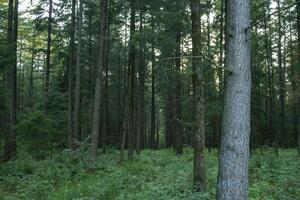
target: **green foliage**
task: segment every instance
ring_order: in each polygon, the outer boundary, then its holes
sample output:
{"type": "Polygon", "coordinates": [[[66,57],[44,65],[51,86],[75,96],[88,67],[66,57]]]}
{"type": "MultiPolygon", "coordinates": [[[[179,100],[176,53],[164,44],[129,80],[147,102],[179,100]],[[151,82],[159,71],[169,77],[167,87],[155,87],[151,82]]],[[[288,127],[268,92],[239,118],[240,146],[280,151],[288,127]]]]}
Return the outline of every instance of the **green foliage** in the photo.
{"type": "MultiPolygon", "coordinates": [[[[117,162],[119,155],[118,151],[110,149],[108,153],[100,156],[94,166],[90,165],[86,151],[79,150],[75,152],[70,152],[66,151],[55,154],[52,160],[47,160],[39,161],[27,155],[20,155],[18,160],[1,165],[0,170],[0,199],[37,199],[41,200],[46,199],[68,200],[69,199],[85,200],[90,199],[110,200],[119,199],[143,200],[190,199],[215,199],[217,171],[217,152],[213,151],[206,157],[208,182],[207,191],[201,193],[193,190],[192,181],[192,149],[186,149],[184,155],[180,156],[175,156],[173,152],[169,150],[151,151],[147,150],[133,160],[118,164],[117,162]]],[[[300,162],[296,155],[296,152],[291,150],[280,151],[280,156],[276,157],[273,151],[264,151],[263,155],[257,154],[252,155],[250,166],[250,199],[257,200],[263,199],[278,200],[299,199],[300,191],[300,177],[299,170],[300,162]]]]}

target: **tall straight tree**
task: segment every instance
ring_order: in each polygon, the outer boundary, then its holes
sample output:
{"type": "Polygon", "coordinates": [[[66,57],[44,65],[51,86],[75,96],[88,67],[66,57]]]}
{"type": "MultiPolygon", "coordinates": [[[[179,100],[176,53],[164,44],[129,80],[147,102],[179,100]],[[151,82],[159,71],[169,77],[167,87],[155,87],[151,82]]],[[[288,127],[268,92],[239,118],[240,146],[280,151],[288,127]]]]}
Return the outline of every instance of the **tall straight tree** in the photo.
{"type": "Polygon", "coordinates": [[[226,0],[226,67],[229,71],[227,75],[224,104],[224,110],[222,126],[222,134],[219,161],[219,169],[217,193],[217,199],[222,200],[243,200],[247,199],[248,171],[249,149],[250,121],[251,78],[250,65],[251,46],[250,45],[251,42],[250,37],[250,0],[226,0]]]}
{"type": "Polygon", "coordinates": [[[101,102],[101,98],[103,82],[103,70],[105,62],[105,46],[106,24],[107,13],[108,1],[110,0],[102,0],[101,3],[100,21],[100,25],[99,54],[97,70],[96,79],[95,91],[94,104],[93,113],[92,128],[91,147],[90,154],[92,159],[95,160],[97,155],[99,135],[100,125],[99,127],[101,107],[100,109],[101,102]]]}
{"type": "Polygon", "coordinates": [[[49,0],[48,20],[47,38],[47,43],[46,60],[46,66],[45,89],[45,102],[46,102],[45,106],[46,114],[48,113],[48,109],[49,87],[50,69],[51,52],[52,34],[52,16],[53,4],[52,0],[49,0]]]}
{"type": "MultiPolygon", "coordinates": [[[[175,59],[174,68],[175,73],[174,82],[174,86],[173,90],[174,94],[174,98],[172,99],[174,103],[173,108],[173,112],[174,114],[172,124],[173,127],[172,130],[175,134],[174,143],[175,150],[178,155],[183,153],[183,135],[182,118],[181,91],[181,41],[182,37],[181,22],[177,21],[179,22],[175,22],[175,27],[174,31],[175,37],[174,39],[175,43],[174,55],[175,59]]],[[[177,0],[176,3],[176,11],[181,12],[181,3],[182,1],[177,0]]]]}
{"type": "MultiPolygon", "coordinates": [[[[76,140],[72,142],[75,142],[79,139],[80,127],[80,85],[81,79],[80,81],[81,71],[81,56],[82,30],[82,18],[83,8],[83,4],[82,0],[80,0],[79,3],[78,22],[78,42],[77,47],[76,66],[76,70],[75,93],[74,120],[74,136],[73,140],[76,140]]],[[[75,144],[73,144],[74,147],[78,146],[75,144]]]]}
{"type": "Polygon", "coordinates": [[[203,68],[201,65],[201,61],[198,56],[201,55],[201,21],[200,4],[200,0],[190,0],[191,2],[190,6],[191,6],[192,33],[192,51],[193,59],[192,63],[193,73],[193,109],[195,112],[193,117],[194,119],[194,126],[193,130],[194,138],[194,142],[193,147],[194,151],[193,178],[195,187],[200,190],[204,190],[206,181],[205,170],[204,154],[205,146],[205,137],[204,114],[204,89],[203,85],[204,81],[203,76],[203,68]]]}
{"type": "Polygon", "coordinates": [[[69,55],[68,74],[68,142],[69,148],[73,148],[74,141],[73,126],[73,66],[75,62],[74,61],[74,54],[75,44],[74,46],[75,40],[75,18],[76,12],[75,14],[76,6],[76,0],[72,0],[71,10],[71,19],[70,38],[70,44],[69,55]]]}
{"type": "MultiPolygon", "coordinates": [[[[300,53],[300,1],[296,0],[297,4],[297,25],[298,41],[298,76],[300,76],[300,55],[299,57],[300,53]]],[[[300,156],[300,94],[298,94],[298,153],[300,156]]],[[[299,84],[299,81],[298,82],[299,84]]],[[[299,88],[299,85],[298,86],[299,88]]]]}
{"type": "Polygon", "coordinates": [[[136,26],[135,27],[136,18],[135,20],[136,10],[136,1],[134,0],[130,0],[130,6],[131,10],[130,19],[130,37],[129,41],[128,66],[128,70],[129,88],[129,106],[129,113],[128,144],[128,158],[131,159],[133,155],[134,147],[134,142],[135,138],[134,136],[135,132],[134,127],[135,103],[134,99],[135,95],[135,63],[136,49],[134,39],[135,30],[136,26]]]}
{"type": "MultiPolygon", "coordinates": [[[[281,26],[282,28],[281,12],[278,12],[278,64],[279,82],[279,98],[280,104],[279,123],[280,121],[279,131],[280,137],[277,133],[275,140],[276,140],[276,146],[281,140],[281,145],[284,145],[283,139],[282,137],[284,137],[286,131],[285,124],[285,75],[282,63],[283,58],[282,55],[282,33],[281,26]]],[[[277,7],[278,11],[281,9],[281,1],[279,0],[277,0],[277,7]]],[[[277,149],[277,145],[276,147],[276,148],[277,149]]],[[[277,152],[278,152],[277,150],[276,151],[277,152]]]]}
{"type": "Polygon", "coordinates": [[[16,132],[15,127],[17,120],[17,49],[18,27],[18,0],[9,0],[8,9],[8,22],[7,41],[9,45],[9,50],[10,60],[6,74],[6,89],[9,95],[10,104],[9,105],[9,115],[5,118],[9,128],[5,137],[4,156],[4,160],[7,161],[15,157],[16,155],[16,132]]]}
{"type": "Polygon", "coordinates": [[[144,119],[144,114],[145,116],[144,109],[144,103],[145,99],[144,95],[145,85],[145,52],[145,40],[144,35],[145,37],[144,30],[144,17],[145,9],[144,0],[140,0],[139,3],[139,7],[140,11],[139,15],[140,25],[140,34],[141,34],[139,42],[139,65],[138,69],[139,77],[139,93],[138,91],[139,96],[138,101],[139,99],[138,106],[138,111],[137,116],[138,114],[137,121],[138,121],[137,128],[137,149],[138,153],[140,151],[142,146],[141,143],[141,139],[144,138],[144,129],[145,131],[144,124],[145,124],[144,119]]]}

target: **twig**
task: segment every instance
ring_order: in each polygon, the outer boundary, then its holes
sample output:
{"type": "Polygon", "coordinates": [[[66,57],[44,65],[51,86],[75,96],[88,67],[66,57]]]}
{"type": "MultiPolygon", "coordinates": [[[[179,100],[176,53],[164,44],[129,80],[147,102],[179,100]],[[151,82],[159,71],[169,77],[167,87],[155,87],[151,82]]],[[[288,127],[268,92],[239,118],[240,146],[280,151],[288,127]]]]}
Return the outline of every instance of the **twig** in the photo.
{"type": "Polygon", "coordinates": [[[254,23],[251,24],[246,30],[247,30],[254,27],[264,21],[268,18],[271,17],[271,16],[276,14],[282,11],[289,9],[299,3],[300,3],[300,1],[297,1],[295,2],[290,5],[286,7],[284,7],[271,13],[267,15],[263,18],[254,23]]]}
{"type": "Polygon", "coordinates": [[[234,73],[232,71],[227,68],[220,66],[214,62],[210,59],[205,56],[206,55],[201,54],[200,56],[184,56],[172,57],[168,57],[160,59],[160,61],[175,59],[182,58],[193,58],[191,59],[199,58],[203,58],[208,61],[214,66],[217,68],[220,68],[230,73],[234,73]]]}

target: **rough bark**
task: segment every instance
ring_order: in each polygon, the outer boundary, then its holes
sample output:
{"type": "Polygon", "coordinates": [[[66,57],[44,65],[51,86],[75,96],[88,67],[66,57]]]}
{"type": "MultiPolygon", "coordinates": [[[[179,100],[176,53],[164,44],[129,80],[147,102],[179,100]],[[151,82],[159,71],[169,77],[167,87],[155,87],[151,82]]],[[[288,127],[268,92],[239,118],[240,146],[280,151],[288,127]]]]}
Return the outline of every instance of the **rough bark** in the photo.
{"type": "Polygon", "coordinates": [[[203,74],[203,66],[201,66],[201,61],[197,56],[201,55],[201,23],[200,4],[200,0],[191,0],[191,9],[192,31],[192,53],[194,58],[192,62],[193,74],[193,100],[194,120],[194,126],[193,130],[194,140],[193,148],[194,152],[193,173],[193,177],[194,185],[197,189],[201,191],[205,189],[206,182],[204,153],[205,147],[205,137],[204,114],[204,90],[203,83],[204,85],[203,74]]]}
{"type": "Polygon", "coordinates": [[[250,43],[250,0],[226,0],[226,59],[225,66],[232,72],[227,75],[224,104],[224,110],[222,126],[223,126],[221,142],[221,146],[219,160],[219,172],[217,192],[217,199],[222,200],[243,200],[247,199],[248,171],[249,149],[250,121],[251,80],[250,63],[250,56],[251,52],[250,43]]]}
{"type": "Polygon", "coordinates": [[[100,24],[99,55],[96,78],[95,92],[94,103],[93,114],[92,127],[91,148],[90,152],[91,156],[91,157],[94,161],[96,159],[99,141],[99,131],[100,129],[99,124],[101,108],[100,109],[101,101],[101,95],[103,83],[103,70],[105,59],[105,46],[106,24],[106,20],[108,1],[110,0],[102,0],[101,3],[100,24]]]}

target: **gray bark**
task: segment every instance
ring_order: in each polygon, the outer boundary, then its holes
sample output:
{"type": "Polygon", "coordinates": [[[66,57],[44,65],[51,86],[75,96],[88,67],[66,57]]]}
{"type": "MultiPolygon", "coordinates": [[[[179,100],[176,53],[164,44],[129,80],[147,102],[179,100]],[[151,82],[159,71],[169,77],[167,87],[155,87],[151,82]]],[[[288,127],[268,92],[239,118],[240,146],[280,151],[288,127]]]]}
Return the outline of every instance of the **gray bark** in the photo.
{"type": "Polygon", "coordinates": [[[250,67],[250,26],[250,0],[227,0],[226,3],[227,8],[226,12],[226,67],[232,72],[227,75],[226,87],[225,91],[224,110],[222,126],[223,126],[221,142],[221,146],[219,160],[219,170],[217,200],[243,200],[247,199],[248,171],[249,149],[250,121],[251,78],[250,67]]]}

